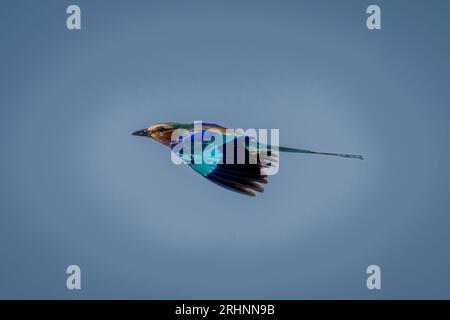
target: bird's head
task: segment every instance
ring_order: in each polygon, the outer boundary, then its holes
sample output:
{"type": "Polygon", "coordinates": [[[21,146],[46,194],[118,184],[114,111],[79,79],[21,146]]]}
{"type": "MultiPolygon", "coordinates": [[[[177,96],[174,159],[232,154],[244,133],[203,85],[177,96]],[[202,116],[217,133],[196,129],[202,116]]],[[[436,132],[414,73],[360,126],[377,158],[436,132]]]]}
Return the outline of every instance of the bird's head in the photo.
{"type": "Polygon", "coordinates": [[[144,129],[138,130],[132,133],[132,135],[139,136],[145,136],[153,139],[163,144],[164,145],[169,146],[170,144],[171,138],[173,131],[181,127],[181,124],[173,123],[158,123],[144,129]]]}

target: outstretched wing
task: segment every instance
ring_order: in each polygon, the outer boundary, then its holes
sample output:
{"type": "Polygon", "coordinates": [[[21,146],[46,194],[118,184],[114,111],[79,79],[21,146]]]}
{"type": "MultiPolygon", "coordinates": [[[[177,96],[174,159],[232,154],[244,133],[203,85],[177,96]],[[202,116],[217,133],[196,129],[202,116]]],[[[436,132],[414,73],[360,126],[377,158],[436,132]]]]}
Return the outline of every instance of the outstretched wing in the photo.
{"type": "MultiPolygon", "coordinates": [[[[205,142],[202,138],[201,133],[197,132],[199,135],[198,141],[201,141],[203,153],[201,155],[195,154],[188,156],[184,153],[179,156],[187,162],[192,169],[210,181],[224,188],[243,194],[251,196],[255,196],[257,192],[264,192],[262,185],[267,183],[267,175],[264,174],[263,169],[268,166],[264,159],[261,159],[257,152],[249,151],[248,147],[241,145],[246,143],[242,136],[230,137],[220,142],[205,142]],[[237,156],[239,152],[241,156],[245,156],[243,163],[237,161],[237,156]],[[235,157],[227,157],[232,152],[235,157]]],[[[184,137],[184,141],[180,141],[177,143],[187,143],[191,144],[191,140],[195,142],[194,132],[191,132],[184,137]]]]}

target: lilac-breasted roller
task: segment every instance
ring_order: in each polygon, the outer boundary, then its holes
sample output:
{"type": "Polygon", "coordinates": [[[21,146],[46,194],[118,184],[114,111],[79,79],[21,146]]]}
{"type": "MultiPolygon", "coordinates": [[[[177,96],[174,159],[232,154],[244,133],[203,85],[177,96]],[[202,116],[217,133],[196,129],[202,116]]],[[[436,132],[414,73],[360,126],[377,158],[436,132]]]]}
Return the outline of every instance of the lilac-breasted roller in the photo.
{"type": "Polygon", "coordinates": [[[227,189],[250,196],[255,196],[255,192],[263,192],[262,184],[267,184],[267,169],[277,163],[278,152],[301,153],[326,155],[349,158],[364,159],[359,155],[319,152],[308,150],[271,145],[266,142],[260,142],[257,138],[211,123],[201,123],[200,127],[195,123],[188,124],[169,122],[155,124],[147,128],[133,132],[132,135],[149,137],[172,149],[179,159],[205,178],[227,189]],[[210,139],[204,139],[207,134],[210,139]],[[240,154],[242,159],[237,159],[240,154]]]}

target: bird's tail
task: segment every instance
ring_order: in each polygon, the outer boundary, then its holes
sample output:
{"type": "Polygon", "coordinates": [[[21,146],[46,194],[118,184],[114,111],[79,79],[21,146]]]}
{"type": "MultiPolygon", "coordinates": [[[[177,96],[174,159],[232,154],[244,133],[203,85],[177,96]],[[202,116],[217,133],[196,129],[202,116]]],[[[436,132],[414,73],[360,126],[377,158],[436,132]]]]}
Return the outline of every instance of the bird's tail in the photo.
{"type": "Polygon", "coordinates": [[[312,151],[308,150],[300,149],[285,147],[280,146],[278,148],[280,152],[298,153],[317,154],[322,155],[339,156],[337,157],[353,158],[363,160],[363,158],[361,155],[345,154],[336,153],[320,152],[312,151]]]}

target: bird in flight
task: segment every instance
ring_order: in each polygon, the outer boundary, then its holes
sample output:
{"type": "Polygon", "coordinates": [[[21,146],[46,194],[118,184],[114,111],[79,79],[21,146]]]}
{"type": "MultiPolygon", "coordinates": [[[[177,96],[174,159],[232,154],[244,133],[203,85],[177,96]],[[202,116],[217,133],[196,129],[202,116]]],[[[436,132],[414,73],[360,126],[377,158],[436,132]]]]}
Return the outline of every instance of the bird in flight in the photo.
{"type": "Polygon", "coordinates": [[[224,188],[249,196],[255,196],[257,192],[264,192],[262,185],[267,183],[268,176],[267,171],[278,164],[278,152],[315,154],[360,159],[364,158],[359,155],[322,152],[271,145],[260,141],[256,138],[234,130],[228,129],[217,124],[201,122],[199,127],[197,123],[180,123],[168,122],[155,124],[147,128],[135,131],[132,135],[151,138],[170,148],[179,160],[188,165],[196,172],[210,181],[224,188]],[[208,135],[209,139],[204,139],[208,135]]]}

